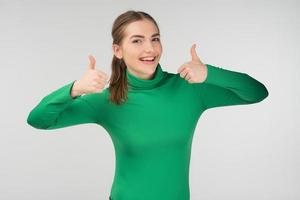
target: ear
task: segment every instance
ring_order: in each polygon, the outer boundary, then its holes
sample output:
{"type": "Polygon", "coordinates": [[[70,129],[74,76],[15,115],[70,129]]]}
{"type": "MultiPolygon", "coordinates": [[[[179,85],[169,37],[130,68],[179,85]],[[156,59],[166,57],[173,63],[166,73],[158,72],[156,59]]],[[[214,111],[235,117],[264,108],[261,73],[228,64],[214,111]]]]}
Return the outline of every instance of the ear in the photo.
{"type": "Polygon", "coordinates": [[[116,44],[113,44],[112,47],[113,52],[115,56],[119,59],[122,59],[122,50],[120,46],[116,44]]]}

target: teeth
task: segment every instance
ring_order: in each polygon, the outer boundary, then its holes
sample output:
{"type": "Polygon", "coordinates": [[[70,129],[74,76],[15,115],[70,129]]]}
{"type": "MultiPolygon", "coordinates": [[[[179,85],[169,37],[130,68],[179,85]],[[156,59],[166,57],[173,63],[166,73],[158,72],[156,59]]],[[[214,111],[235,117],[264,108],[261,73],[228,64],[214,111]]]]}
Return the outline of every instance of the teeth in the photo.
{"type": "Polygon", "coordinates": [[[152,61],[156,58],[154,57],[150,58],[144,58],[146,59],[141,58],[141,60],[146,61],[152,61]]]}

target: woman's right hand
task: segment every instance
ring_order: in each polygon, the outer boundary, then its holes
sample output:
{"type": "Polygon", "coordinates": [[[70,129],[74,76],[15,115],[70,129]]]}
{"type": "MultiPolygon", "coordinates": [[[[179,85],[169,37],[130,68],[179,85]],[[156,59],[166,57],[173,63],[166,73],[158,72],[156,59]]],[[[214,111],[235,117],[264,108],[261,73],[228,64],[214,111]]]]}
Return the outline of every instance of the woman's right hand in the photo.
{"type": "Polygon", "coordinates": [[[76,80],[72,88],[71,95],[72,97],[79,96],[83,94],[102,92],[104,88],[108,81],[108,75],[104,72],[100,70],[95,69],[96,60],[95,59],[92,55],[89,55],[89,62],[88,69],[84,75],[81,80],[76,80]]]}

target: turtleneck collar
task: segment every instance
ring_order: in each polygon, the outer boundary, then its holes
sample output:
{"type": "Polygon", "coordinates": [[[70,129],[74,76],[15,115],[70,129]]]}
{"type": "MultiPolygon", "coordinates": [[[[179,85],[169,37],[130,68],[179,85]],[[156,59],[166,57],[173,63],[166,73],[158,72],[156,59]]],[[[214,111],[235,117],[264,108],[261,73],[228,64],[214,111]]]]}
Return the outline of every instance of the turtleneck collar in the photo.
{"type": "Polygon", "coordinates": [[[164,73],[162,70],[161,66],[158,62],[158,64],[155,71],[153,76],[152,79],[142,79],[130,73],[126,66],[126,73],[128,85],[128,89],[138,90],[142,90],[155,88],[158,84],[164,77],[165,74],[164,73]]]}

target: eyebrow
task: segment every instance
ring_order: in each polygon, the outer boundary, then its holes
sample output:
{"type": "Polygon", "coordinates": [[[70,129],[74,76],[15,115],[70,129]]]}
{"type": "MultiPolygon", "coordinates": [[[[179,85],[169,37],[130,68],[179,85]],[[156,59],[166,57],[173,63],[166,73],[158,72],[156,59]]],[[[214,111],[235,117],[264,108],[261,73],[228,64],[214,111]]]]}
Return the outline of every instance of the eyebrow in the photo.
{"type": "MultiPolygon", "coordinates": [[[[133,35],[129,38],[137,37],[142,38],[146,38],[144,36],[140,35],[133,35]]],[[[156,33],[152,35],[152,37],[159,36],[161,35],[158,33],[156,33]]]]}

